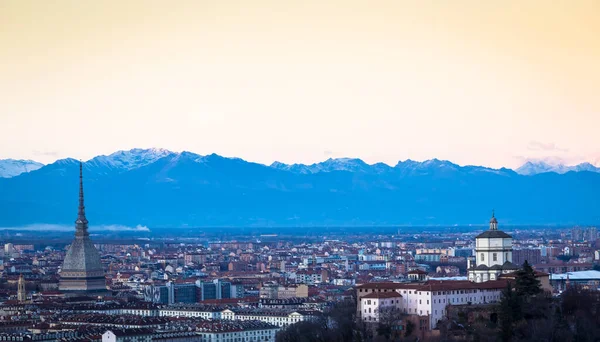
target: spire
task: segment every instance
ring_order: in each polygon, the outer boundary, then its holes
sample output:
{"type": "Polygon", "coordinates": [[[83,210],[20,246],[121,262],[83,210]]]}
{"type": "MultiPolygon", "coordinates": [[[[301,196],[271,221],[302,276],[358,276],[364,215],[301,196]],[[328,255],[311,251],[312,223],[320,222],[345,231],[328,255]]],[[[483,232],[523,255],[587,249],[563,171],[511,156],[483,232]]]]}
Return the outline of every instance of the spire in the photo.
{"type": "Polygon", "coordinates": [[[85,215],[84,196],[83,185],[82,166],[82,162],[80,162],[80,167],[79,171],[80,175],[79,198],[78,216],[76,222],[75,220],[76,226],[76,237],[82,237],[89,236],[88,229],[88,221],[85,215]]]}
{"type": "Polygon", "coordinates": [[[490,230],[497,230],[498,222],[496,218],[495,217],[495,210],[492,211],[492,216],[490,220],[490,230]]]}

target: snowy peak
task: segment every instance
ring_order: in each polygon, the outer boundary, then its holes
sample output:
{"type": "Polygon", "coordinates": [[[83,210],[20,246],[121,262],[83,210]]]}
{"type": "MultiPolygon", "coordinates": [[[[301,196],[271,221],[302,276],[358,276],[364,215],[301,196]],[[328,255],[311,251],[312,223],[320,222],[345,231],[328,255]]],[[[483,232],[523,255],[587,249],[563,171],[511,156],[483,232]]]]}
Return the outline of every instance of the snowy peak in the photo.
{"type": "Polygon", "coordinates": [[[571,171],[578,172],[584,171],[591,172],[600,172],[600,168],[597,167],[587,162],[572,166],[567,166],[563,164],[553,164],[543,161],[528,161],[522,166],[515,170],[518,174],[525,175],[534,175],[538,174],[551,172],[560,174],[564,174],[571,171]]]}
{"type": "Polygon", "coordinates": [[[523,165],[515,170],[518,173],[522,175],[532,175],[549,172],[553,172],[554,166],[542,161],[528,161],[523,165]]]}
{"type": "Polygon", "coordinates": [[[45,165],[35,161],[27,160],[3,159],[5,160],[0,160],[0,178],[11,178],[19,175],[25,173],[33,171],[39,169],[45,165]]]}
{"type": "Polygon", "coordinates": [[[373,165],[370,165],[360,159],[354,158],[330,158],[322,162],[308,165],[302,164],[287,164],[276,161],[270,165],[270,167],[299,174],[310,174],[324,172],[342,171],[355,172],[371,172],[384,170],[390,167],[382,163],[378,163],[373,165]]]}
{"type": "Polygon", "coordinates": [[[369,165],[360,159],[354,158],[330,158],[325,161],[315,165],[322,172],[340,171],[361,172],[365,172],[369,169],[369,165]]]}
{"type": "Polygon", "coordinates": [[[400,161],[393,167],[383,163],[369,164],[360,159],[352,158],[344,158],[330,159],[322,162],[309,165],[301,164],[287,164],[279,162],[274,162],[269,166],[273,168],[300,174],[310,174],[323,172],[344,171],[355,173],[363,173],[378,174],[390,172],[394,172],[406,175],[411,174],[417,174],[446,173],[450,174],[457,171],[472,172],[491,172],[503,174],[511,171],[507,169],[498,170],[476,166],[466,166],[462,167],[447,160],[432,159],[421,162],[410,160],[400,161]]]}
{"type": "Polygon", "coordinates": [[[596,172],[600,172],[600,168],[597,167],[591,164],[591,163],[586,162],[574,166],[572,167],[571,168],[572,171],[580,172],[581,171],[596,172]]]}
{"type": "Polygon", "coordinates": [[[86,166],[90,167],[103,168],[110,170],[121,170],[126,171],[136,169],[153,163],[158,160],[170,155],[174,155],[174,153],[168,150],[159,148],[143,149],[136,148],[128,151],[117,151],[107,156],[105,155],[98,156],[86,162],[86,166]]]}

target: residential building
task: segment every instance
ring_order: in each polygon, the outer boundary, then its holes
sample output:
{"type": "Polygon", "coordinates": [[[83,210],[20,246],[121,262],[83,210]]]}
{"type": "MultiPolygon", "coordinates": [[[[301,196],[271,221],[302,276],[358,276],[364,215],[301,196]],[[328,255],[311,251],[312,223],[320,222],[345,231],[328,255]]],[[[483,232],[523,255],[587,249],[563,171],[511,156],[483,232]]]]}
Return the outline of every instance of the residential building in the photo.
{"type": "Polygon", "coordinates": [[[383,315],[389,314],[392,315],[397,312],[401,313],[401,295],[395,291],[389,292],[373,292],[361,297],[361,305],[363,312],[361,312],[361,319],[368,322],[379,322],[383,315]]]}

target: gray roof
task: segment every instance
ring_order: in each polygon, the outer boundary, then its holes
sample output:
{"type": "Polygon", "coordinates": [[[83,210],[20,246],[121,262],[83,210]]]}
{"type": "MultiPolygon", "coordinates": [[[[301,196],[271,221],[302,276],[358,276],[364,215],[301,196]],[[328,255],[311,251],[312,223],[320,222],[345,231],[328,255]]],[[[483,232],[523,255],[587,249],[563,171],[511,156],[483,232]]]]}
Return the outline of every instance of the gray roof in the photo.
{"type": "Polygon", "coordinates": [[[481,264],[477,266],[473,269],[478,270],[486,270],[490,269],[486,266],[487,265],[481,264]]]}
{"type": "Polygon", "coordinates": [[[100,259],[100,255],[90,239],[88,237],[80,238],[75,238],[66,254],[61,271],[62,272],[68,271],[69,272],[87,272],[102,271],[103,269],[100,259]]]}
{"type": "Polygon", "coordinates": [[[518,270],[520,267],[512,263],[512,262],[507,261],[502,265],[502,269],[505,270],[518,270]]]}
{"type": "Polygon", "coordinates": [[[600,271],[592,270],[586,271],[579,271],[571,272],[560,274],[551,274],[550,277],[551,280],[567,280],[567,274],[570,280],[600,280],[600,271]]]}
{"type": "Polygon", "coordinates": [[[476,236],[476,238],[512,238],[512,236],[502,231],[496,230],[488,230],[476,236]]]}

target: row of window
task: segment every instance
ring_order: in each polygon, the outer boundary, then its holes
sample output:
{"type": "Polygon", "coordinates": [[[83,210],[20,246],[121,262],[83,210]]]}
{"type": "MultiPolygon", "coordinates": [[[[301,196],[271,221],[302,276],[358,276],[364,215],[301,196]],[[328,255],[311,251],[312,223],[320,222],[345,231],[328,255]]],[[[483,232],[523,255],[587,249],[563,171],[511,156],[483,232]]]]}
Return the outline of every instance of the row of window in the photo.
{"type": "MultiPolygon", "coordinates": [[[[486,254],[482,253],[480,255],[480,261],[483,262],[485,261],[485,255],[486,254]]],[[[492,261],[497,261],[497,253],[493,253],[492,256],[492,261]]],[[[505,260],[508,260],[508,253],[505,253],[505,260]]]]}

